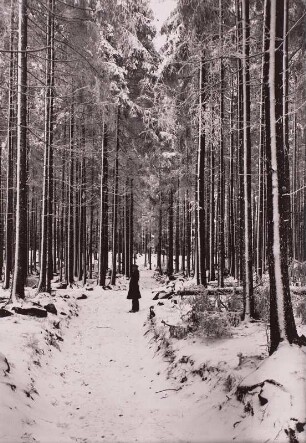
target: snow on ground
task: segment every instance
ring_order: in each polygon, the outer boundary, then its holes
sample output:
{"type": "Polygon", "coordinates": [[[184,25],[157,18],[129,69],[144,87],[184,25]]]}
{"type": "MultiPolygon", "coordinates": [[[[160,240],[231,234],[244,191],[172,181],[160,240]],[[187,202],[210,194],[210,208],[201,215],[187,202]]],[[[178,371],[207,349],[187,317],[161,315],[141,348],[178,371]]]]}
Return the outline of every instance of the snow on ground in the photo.
{"type": "Polygon", "coordinates": [[[142,296],[139,313],[129,313],[131,301],[126,299],[128,281],[122,278],[112,291],[95,287],[92,291],[81,289],[58,290],[55,296],[40,296],[41,304],[52,301],[58,309],[58,315],[48,314],[47,320],[17,315],[0,319],[0,441],[4,443],[26,442],[59,443],[73,442],[82,443],[109,442],[184,442],[273,441],[277,434],[279,443],[288,439],[282,426],[288,422],[288,415],[302,423],[305,376],[305,352],[298,348],[281,349],[273,358],[267,358],[266,329],[262,323],[241,325],[233,329],[233,336],[225,339],[205,339],[189,335],[181,340],[169,337],[169,327],[160,321],[179,322],[183,306],[170,300],[152,301],[152,289],[158,287],[151,271],[140,268],[140,284],[142,296]],[[247,408],[249,392],[240,402],[235,397],[236,386],[254,384],[273,378],[284,387],[264,385],[265,390],[274,389],[267,405],[262,406],[253,401],[254,416],[247,408]],[[150,305],[154,305],[156,316],[152,321],[147,318],[150,305]],[[281,409],[290,394],[294,406],[281,409]],[[84,292],[88,298],[76,300],[84,292]]]}

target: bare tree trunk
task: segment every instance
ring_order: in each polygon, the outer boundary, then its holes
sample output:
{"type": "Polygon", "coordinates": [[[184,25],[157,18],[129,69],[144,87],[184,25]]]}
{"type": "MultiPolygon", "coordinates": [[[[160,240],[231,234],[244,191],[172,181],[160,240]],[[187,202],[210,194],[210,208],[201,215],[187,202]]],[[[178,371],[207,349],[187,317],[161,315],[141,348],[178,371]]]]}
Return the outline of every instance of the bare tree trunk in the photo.
{"type": "Polygon", "coordinates": [[[292,229],[295,225],[291,220],[290,176],[289,157],[289,124],[288,105],[289,83],[289,77],[288,70],[289,72],[288,55],[289,29],[289,0],[284,0],[283,27],[283,47],[282,70],[283,105],[283,114],[282,116],[283,122],[284,160],[284,179],[287,192],[283,196],[283,202],[285,206],[285,222],[287,225],[286,230],[288,249],[288,256],[290,260],[293,256],[293,243],[292,229]]]}
{"type": "Polygon", "coordinates": [[[182,202],[183,206],[183,219],[181,235],[181,240],[182,244],[181,251],[181,257],[182,255],[181,261],[182,265],[181,268],[184,274],[185,274],[186,266],[186,222],[187,218],[186,203],[186,194],[182,202]]]}
{"type": "Polygon", "coordinates": [[[134,246],[134,202],[133,179],[131,179],[130,184],[131,191],[130,198],[130,212],[129,216],[130,222],[129,228],[130,226],[129,235],[129,250],[130,258],[129,256],[130,270],[130,276],[132,272],[132,266],[133,262],[135,265],[134,246]]]}
{"type": "Polygon", "coordinates": [[[258,171],[259,183],[258,207],[257,230],[256,264],[256,271],[258,280],[262,278],[264,267],[265,256],[264,252],[265,248],[265,231],[264,227],[266,226],[265,213],[265,191],[266,185],[265,181],[266,165],[265,150],[266,143],[265,120],[265,113],[270,111],[265,107],[266,103],[265,94],[267,93],[267,89],[266,85],[268,81],[268,58],[269,42],[265,35],[266,18],[265,15],[267,11],[265,6],[264,11],[263,34],[263,39],[262,46],[263,52],[261,78],[261,95],[260,118],[259,149],[258,171]]]}
{"type": "Polygon", "coordinates": [[[44,151],[43,182],[41,232],[41,239],[40,276],[38,286],[38,292],[51,292],[51,278],[53,274],[52,257],[52,231],[53,189],[53,101],[54,72],[53,71],[54,64],[53,59],[53,0],[49,0],[48,4],[47,31],[46,78],[45,103],[45,128],[44,151]]]}
{"type": "Polygon", "coordinates": [[[178,179],[178,185],[176,203],[176,219],[175,224],[176,228],[175,231],[175,273],[178,273],[180,268],[180,262],[179,264],[180,258],[180,184],[178,179]]]}
{"type": "Polygon", "coordinates": [[[55,30],[54,18],[55,0],[49,0],[50,20],[50,75],[49,112],[49,124],[48,133],[49,137],[48,168],[48,222],[48,234],[47,239],[48,243],[47,250],[48,255],[47,260],[47,290],[51,292],[51,281],[53,277],[53,273],[54,263],[56,259],[55,255],[53,253],[53,242],[55,245],[56,239],[54,228],[55,228],[55,210],[54,199],[55,195],[54,188],[54,169],[53,163],[54,161],[53,144],[54,112],[54,87],[55,83],[54,60],[54,28],[55,30]]]}
{"type": "Polygon", "coordinates": [[[162,193],[160,189],[159,194],[159,208],[158,227],[158,234],[157,253],[157,271],[161,273],[162,273],[161,255],[162,247],[162,193]]]}
{"type": "Polygon", "coordinates": [[[286,214],[286,208],[282,199],[283,190],[286,185],[286,179],[283,175],[285,159],[283,145],[283,123],[282,118],[283,114],[282,79],[283,46],[284,0],[268,0],[268,5],[271,9],[270,30],[269,65],[269,122],[266,118],[266,124],[269,124],[270,143],[269,160],[269,173],[268,214],[270,227],[269,232],[269,244],[270,258],[269,263],[270,285],[270,333],[271,341],[270,354],[278,348],[279,343],[283,341],[291,343],[299,341],[294,320],[289,286],[287,236],[286,230],[287,224],[285,220],[286,214]]]}
{"type": "MultiPolygon", "coordinates": [[[[81,237],[82,239],[80,247],[80,259],[81,263],[80,267],[81,271],[80,276],[82,279],[83,286],[86,284],[87,276],[87,256],[86,258],[87,246],[86,238],[87,230],[87,215],[86,200],[87,202],[86,193],[86,165],[84,156],[83,155],[81,166],[81,182],[82,186],[81,191],[81,218],[80,223],[81,237]]],[[[85,128],[83,125],[83,136],[82,136],[84,143],[85,147],[85,128]]]]}
{"type": "MultiPolygon", "coordinates": [[[[218,285],[223,288],[224,284],[225,253],[225,237],[224,232],[225,210],[225,181],[224,174],[225,176],[224,157],[224,138],[223,134],[224,116],[224,91],[225,87],[224,76],[224,64],[221,53],[220,64],[220,128],[219,151],[219,182],[218,201],[219,199],[218,224],[219,231],[218,240],[218,285]]],[[[223,49],[223,13],[224,15],[222,0],[219,0],[219,11],[220,15],[219,22],[219,33],[221,52],[223,49]]]]}
{"type": "Polygon", "coordinates": [[[191,274],[191,206],[190,204],[188,191],[187,190],[186,197],[186,266],[187,276],[189,277],[191,274]]]}
{"type": "Polygon", "coordinates": [[[78,277],[79,266],[80,260],[79,261],[80,256],[80,187],[78,186],[81,180],[80,177],[80,161],[79,156],[75,156],[75,192],[74,209],[73,214],[74,236],[73,242],[74,246],[73,266],[74,270],[73,269],[74,277],[78,277]]]}
{"type": "Polygon", "coordinates": [[[167,272],[168,276],[173,275],[173,192],[172,187],[169,192],[169,197],[168,218],[168,248],[167,267],[167,272]]]}
{"type": "Polygon", "coordinates": [[[251,187],[251,148],[250,125],[250,85],[249,62],[249,41],[250,37],[249,20],[249,0],[244,0],[242,3],[242,20],[243,52],[242,65],[243,87],[243,147],[244,157],[243,161],[244,169],[243,175],[244,179],[244,247],[245,250],[244,255],[245,262],[244,269],[244,315],[247,320],[254,316],[253,278],[252,239],[252,210],[251,187]]]}
{"type": "Polygon", "coordinates": [[[206,246],[205,241],[206,237],[205,216],[205,138],[205,129],[202,124],[202,116],[205,111],[205,95],[204,91],[205,83],[205,70],[203,62],[203,56],[202,56],[199,73],[199,116],[198,145],[198,154],[197,177],[197,187],[196,191],[197,197],[197,220],[198,224],[197,229],[198,239],[197,237],[199,283],[206,286],[206,246]]]}
{"type": "Polygon", "coordinates": [[[129,238],[130,232],[130,206],[129,201],[130,197],[129,186],[129,181],[127,178],[126,187],[125,204],[124,208],[125,214],[125,257],[126,275],[129,279],[130,275],[130,271],[131,267],[130,260],[130,242],[129,238]]]}
{"type": "Polygon", "coordinates": [[[234,197],[235,199],[234,190],[234,123],[233,125],[234,118],[233,103],[234,99],[232,90],[230,101],[230,169],[229,174],[230,180],[228,200],[229,200],[229,208],[228,215],[229,213],[228,222],[229,223],[228,230],[228,247],[229,269],[230,275],[235,276],[235,264],[236,258],[235,243],[235,224],[234,215],[235,217],[234,208],[234,197]]]}
{"type": "Polygon", "coordinates": [[[304,132],[303,130],[304,136],[304,171],[303,184],[304,188],[303,193],[303,261],[306,261],[306,128],[304,125],[304,132]]]}
{"type": "MultiPolygon", "coordinates": [[[[4,240],[5,246],[5,268],[3,289],[8,289],[10,285],[10,281],[13,263],[12,264],[13,259],[12,255],[13,249],[13,238],[12,229],[8,229],[9,225],[11,228],[13,225],[13,162],[14,155],[13,154],[15,138],[14,133],[14,102],[13,98],[14,94],[13,87],[14,89],[14,61],[15,57],[13,52],[10,53],[9,78],[9,88],[8,95],[9,93],[8,106],[8,131],[7,138],[8,142],[7,163],[6,199],[5,225],[6,227],[4,240]]],[[[11,9],[10,50],[13,51],[14,47],[14,0],[11,0],[11,9]]]]}
{"type": "Polygon", "coordinates": [[[26,267],[27,259],[27,163],[27,51],[27,0],[19,0],[19,26],[18,55],[18,102],[17,125],[17,191],[16,214],[15,260],[13,284],[12,293],[11,297],[13,302],[18,298],[25,298],[25,294],[24,289],[27,271],[26,267]]]}
{"type": "MultiPolygon", "coordinates": [[[[215,272],[215,225],[216,227],[215,220],[215,155],[213,143],[211,140],[210,145],[210,206],[209,210],[210,216],[210,246],[209,244],[210,252],[209,275],[211,281],[214,281],[216,277],[215,272]]],[[[213,107],[211,107],[211,137],[213,137],[212,118],[213,120],[213,107]]]]}
{"type": "Polygon", "coordinates": [[[118,186],[119,180],[118,176],[119,172],[118,170],[119,162],[119,133],[120,113],[119,106],[118,108],[117,122],[117,126],[116,130],[117,132],[116,143],[115,164],[114,175],[114,182],[113,205],[113,218],[112,241],[112,265],[111,284],[115,286],[116,280],[117,257],[118,247],[118,237],[117,233],[118,221],[118,186]]]}
{"type": "Polygon", "coordinates": [[[99,285],[104,286],[105,284],[106,274],[108,266],[108,131],[107,127],[103,124],[102,144],[101,161],[101,171],[100,194],[100,217],[99,246],[99,285]]]}
{"type": "MultiPolygon", "coordinates": [[[[244,256],[245,252],[244,241],[244,222],[243,224],[244,216],[244,186],[243,175],[244,171],[243,156],[243,124],[242,126],[243,118],[243,89],[242,66],[241,59],[237,59],[237,89],[238,97],[237,124],[238,142],[237,157],[238,189],[239,187],[238,196],[237,221],[237,236],[239,252],[239,262],[237,262],[239,281],[244,281],[244,268],[245,260],[244,256]]],[[[241,45],[242,37],[242,33],[240,0],[236,0],[237,34],[236,38],[237,42],[237,50],[242,51],[241,45]]]]}
{"type": "MultiPolygon", "coordinates": [[[[68,206],[67,229],[67,246],[66,250],[67,272],[66,279],[67,277],[67,283],[71,285],[74,283],[74,215],[73,217],[74,211],[74,162],[75,164],[74,155],[74,106],[75,105],[71,104],[70,117],[70,132],[69,136],[70,156],[69,186],[68,193],[68,206]]],[[[74,93],[72,99],[74,101],[74,93]]]]}
{"type": "MultiPolygon", "coordinates": [[[[89,224],[88,245],[88,274],[89,280],[93,278],[92,270],[93,272],[93,232],[94,210],[94,206],[93,199],[90,200],[89,217],[89,224]]],[[[93,188],[94,180],[94,176],[93,157],[91,160],[91,191],[93,188]]],[[[94,141],[93,142],[95,145],[94,141]]]]}

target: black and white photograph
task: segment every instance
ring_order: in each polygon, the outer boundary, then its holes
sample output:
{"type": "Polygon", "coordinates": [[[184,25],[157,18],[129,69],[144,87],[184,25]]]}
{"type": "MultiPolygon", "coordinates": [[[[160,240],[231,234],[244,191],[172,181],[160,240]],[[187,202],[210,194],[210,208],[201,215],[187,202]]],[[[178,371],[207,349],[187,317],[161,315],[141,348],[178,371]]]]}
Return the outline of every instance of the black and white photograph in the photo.
{"type": "Polygon", "coordinates": [[[306,0],[0,0],[0,443],[306,443],[306,0]]]}

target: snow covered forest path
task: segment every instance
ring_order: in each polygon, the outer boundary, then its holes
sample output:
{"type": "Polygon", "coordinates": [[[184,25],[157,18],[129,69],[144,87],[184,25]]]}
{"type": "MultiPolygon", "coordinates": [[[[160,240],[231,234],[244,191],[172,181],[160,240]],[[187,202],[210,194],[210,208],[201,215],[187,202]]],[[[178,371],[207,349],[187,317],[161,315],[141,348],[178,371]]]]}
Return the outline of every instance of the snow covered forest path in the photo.
{"type": "Polygon", "coordinates": [[[173,391],[156,392],[175,387],[166,377],[166,363],[161,361],[160,357],[154,358],[154,350],[149,348],[143,324],[146,319],[152,299],[151,288],[157,284],[152,278],[153,271],[141,271],[140,285],[142,296],[140,303],[140,312],[136,314],[129,313],[130,303],[124,290],[99,292],[98,288],[89,295],[88,299],[81,301],[79,317],[72,320],[69,328],[64,335],[64,341],[61,345],[61,352],[57,352],[52,359],[52,375],[46,374],[47,379],[37,388],[41,398],[52,400],[52,407],[46,405],[39,407],[41,419],[36,421],[35,429],[39,434],[34,436],[38,441],[45,442],[55,441],[60,442],[88,442],[104,441],[108,442],[185,441],[180,424],[183,413],[183,405],[175,399],[177,392],[173,391]]]}

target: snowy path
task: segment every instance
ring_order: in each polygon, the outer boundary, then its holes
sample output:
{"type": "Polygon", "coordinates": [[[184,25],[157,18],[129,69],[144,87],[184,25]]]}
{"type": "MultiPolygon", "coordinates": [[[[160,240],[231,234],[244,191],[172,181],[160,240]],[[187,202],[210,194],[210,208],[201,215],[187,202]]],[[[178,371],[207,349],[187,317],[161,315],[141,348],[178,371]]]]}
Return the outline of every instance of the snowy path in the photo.
{"type": "Polygon", "coordinates": [[[148,340],[144,335],[143,323],[146,319],[152,299],[151,287],[156,286],[150,271],[141,271],[141,289],[140,312],[136,314],[127,313],[130,308],[130,300],[126,300],[126,291],[105,291],[89,293],[88,299],[80,301],[80,316],[72,320],[69,329],[65,333],[60,352],[55,351],[50,363],[54,366],[46,374],[47,379],[38,384],[38,391],[40,395],[40,419],[36,420],[35,432],[31,435],[41,442],[84,442],[93,443],[98,441],[113,442],[141,442],[186,441],[181,432],[182,427],[178,425],[183,416],[183,405],[177,401],[177,393],[173,391],[157,393],[155,392],[175,387],[165,374],[166,364],[153,354],[153,350],[148,347],[148,340]]]}

